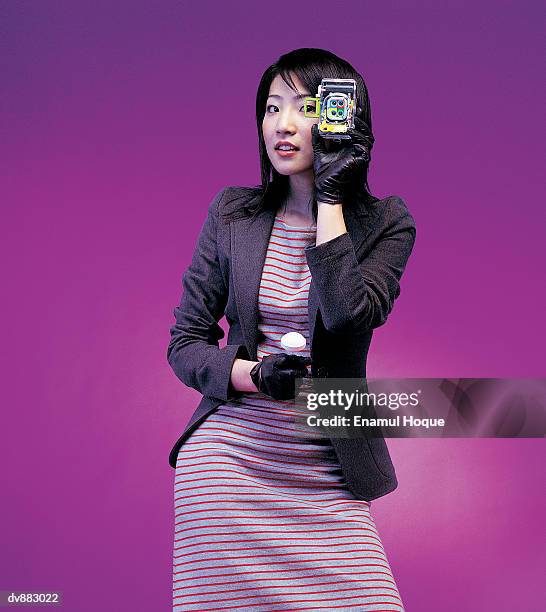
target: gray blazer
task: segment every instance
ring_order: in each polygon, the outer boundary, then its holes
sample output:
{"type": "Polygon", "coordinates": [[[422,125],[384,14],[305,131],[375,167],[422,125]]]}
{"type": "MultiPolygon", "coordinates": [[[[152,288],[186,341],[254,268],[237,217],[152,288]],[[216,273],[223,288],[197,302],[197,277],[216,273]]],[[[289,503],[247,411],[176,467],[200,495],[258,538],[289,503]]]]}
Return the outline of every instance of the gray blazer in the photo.
{"type": "MultiPolygon", "coordinates": [[[[203,397],[169,455],[169,464],[175,468],[179,448],[190,435],[220,404],[238,396],[230,384],[231,368],[236,357],[257,361],[257,346],[261,339],[258,327],[258,292],[269,239],[275,217],[274,210],[264,210],[255,218],[242,218],[226,223],[221,215],[233,210],[244,201],[259,197],[260,192],[257,188],[229,187],[218,193],[209,207],[191,263],[183,277],[183,292],[180,305],[174,309],[175,323],[170,329],[171,338],[167,352],[167,359],[177,377],[186,385],[199,391],[203,397]],[[218,341],[226,335],[217,322],[225,315],[229,326],[227,345],[219,349],[218,341]]],[[[399,282],[413,247],[416,233],[414,220],[400,196],[390,196],[375,203],[342,209],[348,232],[319,245],[305,248],[305,254],[312,277],[308,298],[308,315],[313,376],[322,377],[365,379],[367,354],[374,328],[384,324],[400,291],[399,282]]],[[[398,483],[384,437],[361,438],[330,438],[348,486],[357,498],[370,501],[394,490],[398,483]]]]}

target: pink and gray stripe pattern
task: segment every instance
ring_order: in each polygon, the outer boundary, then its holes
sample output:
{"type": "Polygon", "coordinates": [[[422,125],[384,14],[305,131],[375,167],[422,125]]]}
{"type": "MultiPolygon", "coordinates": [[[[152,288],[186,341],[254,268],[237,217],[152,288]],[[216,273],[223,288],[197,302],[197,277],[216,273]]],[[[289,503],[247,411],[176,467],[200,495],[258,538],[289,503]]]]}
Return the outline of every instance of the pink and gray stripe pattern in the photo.
{"type": "MultiPolygon", "coordinates": [[[[173,581],[173,611],[257,610],[263,612],[313,610],[402,611],[403,605],[370,510],[372,504],[354,498],[344,480],[335,452],[328,439],[298,434],[294,425],[294,409],[289,402],[280,402],[259,393],[248,393],[233,401],[223,404],[192,434],[179,451],[175,480],[175,527],[173,581]]],[[[273,226],[259,293],[260,327],[265,337],[259,348],[259,359],[272,352],[281,352],[280,337],[288,331],[298,331],[308,338],[307,319],[307,295],[311,278],[302,248],[315,242],[315,231],[288,226],[278,217],[273,226]]]]}

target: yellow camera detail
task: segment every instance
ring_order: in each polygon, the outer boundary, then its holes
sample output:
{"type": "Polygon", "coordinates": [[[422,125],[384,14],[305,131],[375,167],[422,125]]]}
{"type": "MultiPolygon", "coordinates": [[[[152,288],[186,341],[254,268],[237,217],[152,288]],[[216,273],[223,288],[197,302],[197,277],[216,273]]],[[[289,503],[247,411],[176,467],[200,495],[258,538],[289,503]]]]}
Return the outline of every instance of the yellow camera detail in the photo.
{"type": "Polygon", "coordinates": [[[351,79],[322,79],[318,92],[317,97],[305,97],[304,102],[304,116],[314,118],[319,118],[319,134],[325,138],[345,139],[350,137],[347,133],[349,129],[354,127],[354,118],[356,91],[356,82],[351,79]]]}

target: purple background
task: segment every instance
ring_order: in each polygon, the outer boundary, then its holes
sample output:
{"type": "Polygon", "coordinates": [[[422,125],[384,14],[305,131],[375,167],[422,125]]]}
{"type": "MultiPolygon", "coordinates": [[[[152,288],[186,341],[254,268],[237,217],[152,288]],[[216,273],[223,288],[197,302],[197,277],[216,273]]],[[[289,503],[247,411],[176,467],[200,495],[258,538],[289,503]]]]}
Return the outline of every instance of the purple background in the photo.
{"type": "MultiPolygon", "coordinates": [[[[211,198],[223,186],[258,182],[257,141],[253,116],[256,85],[264,69],[282,53],[301,46],[325,46],[348,60],[364,75],[370,91],[376,143],[369,181],[376,196],[401,195],[417,221],[417,241],[402,283],[402,292],[387,325],[376,331],[369,356],[369,376],[527,377],[544,376],[544,198],[539,127],[542,121],[541,2],[344,2],[347,12],[337,27],[329,3],[85,2],[4,2],[2,9],[2,187],[3,341],[2,510],[0,590],[62,590],[67,610],[168,610],[171,605],[174,471],[167,464],[168,453],[201,396],[178,381],[165,360],[173,309],[180,299],[181,281],[211,198]],[[206,119],[201,124],[190,116],[196,107],[206,119]]],[[[389,444],[401,484],[395,492],[373,503],[374,515],[408,611],[536,610],[544,599],[544,496],[539,489],[545,450],[543,440],[391,440],[389,444]]]]}

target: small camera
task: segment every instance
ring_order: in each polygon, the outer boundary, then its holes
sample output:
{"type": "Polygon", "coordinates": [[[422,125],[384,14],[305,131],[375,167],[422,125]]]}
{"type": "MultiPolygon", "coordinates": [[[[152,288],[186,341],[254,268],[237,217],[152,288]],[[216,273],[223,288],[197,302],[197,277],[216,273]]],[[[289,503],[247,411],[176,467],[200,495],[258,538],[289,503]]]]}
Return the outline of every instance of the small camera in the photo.
{"type": "Polygon", "coordinates": [[[354,128],[354,119],[356,100],[356,81],[352,79],[322,79],[316,97],[306,97],[304,101],[304,116],[309,117],[316,117],[320,119],[318,126],[318,132],[323,138],[339,140],[350,139],[348,130],[354,128]]]}

